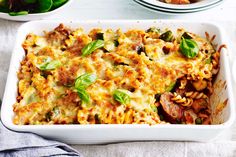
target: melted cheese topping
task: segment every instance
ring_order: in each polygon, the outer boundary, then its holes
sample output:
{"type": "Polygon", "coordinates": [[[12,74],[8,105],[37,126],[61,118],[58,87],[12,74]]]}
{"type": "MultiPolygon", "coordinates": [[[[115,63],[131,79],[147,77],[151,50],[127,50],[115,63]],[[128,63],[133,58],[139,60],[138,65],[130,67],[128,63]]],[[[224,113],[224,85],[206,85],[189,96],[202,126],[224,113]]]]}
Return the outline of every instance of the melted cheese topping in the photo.
{"type": "MultiPolygon", "coordinates": [[[[211,78],[212,64],[205,64],[206,60],[215,52],[209,41],[194,34],[192,34],[200,49],[196,58],[189,59],[182,55],[179,50],[179,41],[167,42],[152,36],[148,33],[142,30],[130,30],[124,33],[120,29],[116,31],[112,30],[92,29],[88,35],[80,28],[76,30],[72,30],[60,25],[54,31],[45,33],[44,37],[33,34],[29,34],[23,44],[26,55],[24,59],[21,63],[21,67],[18,74],[19,80],[18,87],[19,95],[17,98],[18,102],[14,106],[15,115],[14,120],[14,124],[83,124],[102,123],[109,124],[113,123],[118,124],[131,123],[144,124],[156,124],[161,123],[159,116],[153,108],[156,104],[155,95],[169,91],[171,86],[180,78],[187,75],[197,79],[202,78],[211,78]],[[86,104],[82,102],[74,87],[74,83],[76,78],[86,73],[91,73],[96,74],[97,80],[86,89],[90,99],[90,103],[86,104]],[[96,39],[96,34],[102,32],[105,43],[117,41],[120,44],[108,52],[102,48],[96,50],[91,54],[85,57],[81,57],[83,47],[96,39]],[[120,89],[128,95],[131,100],[129,104],[123,105],[115,101],[112,95],[115,89],[120,89]],[[51,70],[40,70],[39,65],[43,64],[47,59],[61,61],[61,66],[51,70]],[[163,50],[164,47],[168,49],[168,55],[163,50]],[[144,49],[139,52],[139,48],[144,49]],[[208,49],[208,53],[204,52],[208,49]]],[[[185,32],[181,28],[179,32],[185,32]]],[[[176,39],[181,38],[176,35],[176,39]]]]}

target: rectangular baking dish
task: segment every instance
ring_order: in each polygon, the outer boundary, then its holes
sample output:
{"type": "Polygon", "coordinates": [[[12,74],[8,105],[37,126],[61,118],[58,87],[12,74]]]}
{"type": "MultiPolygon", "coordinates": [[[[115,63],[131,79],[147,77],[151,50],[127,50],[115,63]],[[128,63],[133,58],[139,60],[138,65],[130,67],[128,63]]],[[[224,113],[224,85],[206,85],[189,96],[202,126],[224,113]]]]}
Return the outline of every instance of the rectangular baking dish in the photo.
{"type": "Polygon", "coordinates": [[[160,29],[168,28],[174,31],[178,28],[183,28],[188,31],[198,34],[205,37],[205,32],[207,32],[211,35],[216,35],[214,43],[218,45],[227,44],[223,30],[216,24],[205,22],[192,22],[167,20],[129,21],[119,20],[121,21],[79,21],[75,22],[55,21],[37,21],[25,23],[19,28],[16,41],[11,60],[2,106],[1,118],[4,125],[11,130],[22,132],[32,132],[48,138],[59,140],[71,144],[91,144],[129,141],[146,140],[168,140],[201,141],[207,141],[215,138],[218,134],[227,129],[232,125],[235,117],[234,102],[229,64],[229,58],[227,49],[222,49],[221,53],[220,70],[214,85],[214,91],[211,97],[212,111],[212,125],[189,125],[173,124],[147,125],[141,124],[117,125],[113,124],[81,125],[26,125],[22,126],[13,124],[12,119],[14,115],[12,105],[15,103],[17,94],[17,72],[20,66],[20,63],[23,58],[25,53],[21,45],[27,34],[32,32],[40,35],[45,31],[49,31],[53,29],[61,23],[62,23],[73,28],[83,27],[85,31],[89,31],[90,29],[99,27],[104,29],[109,28],[116,29],[120,28],[124,31],[131,29],[147,29],[153,26],[159,27],[160,29]],[[227,100],[227,104],[223,109],[219,111],[220,105],[227,100]]]}

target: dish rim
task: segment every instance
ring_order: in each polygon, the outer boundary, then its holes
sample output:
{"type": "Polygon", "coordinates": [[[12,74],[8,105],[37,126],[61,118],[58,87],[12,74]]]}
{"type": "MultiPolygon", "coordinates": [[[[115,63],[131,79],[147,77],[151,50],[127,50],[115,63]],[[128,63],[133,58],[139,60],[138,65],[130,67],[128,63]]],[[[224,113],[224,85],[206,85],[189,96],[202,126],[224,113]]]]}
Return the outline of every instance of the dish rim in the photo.
{"type": "MultiPolygon", "coordinates": [[[[6,103],[7,99],[7,93],[9,93],[11,81],[9,79],[12,74],[16,72],[13,67],[14,63],[14,59],[17,55],[17,51],[16,49],[18,44],[22,41],[19,41],[20,33],[25,30],[25,26],[27,28],[28,25],[34,25],[46,23],[53,24],[57,25],[61,23],[65,24],[65,25],[70,23],[79,24],[83,23],[84,24],[93,24],[98,23],[103,24],[119,24],[123,25],[126,23],[137,23],[156,24],[160,22],[166,24],[166,25],[176,23],[182,23],[182,27],[187,24],[203,24],[218,28],[221,37],[221,41],[227,42],[226,38],[224,31],[221,26],[213,22],[202,21],[200,22],[194,21],[172,20],[96,20],[70,21],[64,21],[57,20],[53,21],[47,20],[39,20],[37,21],[33,21],[25,23],[18,28],[17,32],[15,45],[13,49],[8,73],[7,78],[3,100],[1,108],[1,118],[2,122],[5,126],[11,130],[20,131],[35,131],[49,129],[47,130],[62,129],[68,130],[75,129],[111,129],[122,128],[126,129],[131,128],[142,128],[146,129],[151,128],[170,128],[201,129],[208,129],[212,130],[229,128],[234,122],[235,116],[235,110],[233,93],[232,84],[230,73],[229,63],[224,63],[225,69],[226,80],[227,86],[227,91],[229,102],[229,108],[230,106],[229,112],[230,114],[228,120],[221,124],[205,125],[168,124],[159,124],[155,125],[141,124],[104,124],[94,125],[90,124],[86,125],[72,124],[61,125],[63,124],[55,125],[17,125],[13,124],[12,119],[13,118],[9,119],[10,116],[4,116],[2,113],[9,108],[6,103]]],[[[229,60],[229,56],[227,50],[223,49],[224,59],[229,60]]],[[[12,108],[12,105],[9,106],[12,108]]]]}
{"type": "Polygon", "coordinates": [[[157,6],[153,6],[149,4],[142,2],[144,1],[138,0],[134,0],[134,2],[135,2],[139,5],[145,9],[150,10],[148,11],[156,12],[169,15],[181,15],[194,13],[209,10],[207,9],[211,9],[215,7],[216,7],[222,3],[224,1],[220,1],[211,5],[201,8],[194,9],[178,10],[161,8],[157,6]]]}
{"type": "Polygon", "coordinates": [[[191,9],[195,9],[211,5],[219,1],[225,1],[223,0],[200,0],[199,2],[188,4],[170,4],[162,2],[161,2],[158,0],[142,0],[143,2],[148,3],[154,6],[157,6],[164,9],[182,10],[191,9]]]}
{"type": "Polygon", "coordinates": [[[152,4],[144,0],[134,0],[134,1],[142,3],[142,4],[153,8],[153,9],[157,9],[165,11],[182,12],[180,13],[184,12],[182,13],[187,12],[193,12],[199,10],[204,10],[205,8],[208,9],[206,8],[211,8],[211,6],[216,6],[214,5],[219,4],[223,2],[225,0],[218,0],[210,4],[205,5],[200,7],[192,8],[186,8],[182,9],[176,8],[168,8],[161,6],[152,4]]]}

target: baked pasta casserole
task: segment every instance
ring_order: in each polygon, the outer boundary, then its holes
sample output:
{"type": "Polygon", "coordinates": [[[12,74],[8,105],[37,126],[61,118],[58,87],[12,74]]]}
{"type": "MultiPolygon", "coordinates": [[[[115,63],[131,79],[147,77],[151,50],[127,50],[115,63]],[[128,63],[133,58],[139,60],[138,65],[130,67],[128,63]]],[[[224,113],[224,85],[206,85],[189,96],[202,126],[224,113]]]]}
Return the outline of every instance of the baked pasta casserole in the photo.
{"type": "Polygon", "coordinates": [[[28,34],[22,45],[25,52],[25,56],[21,63],[18,75],[18,92],[17,101],[13,106],[14,114],[14,124],[21,125],[54,124],[147,124],[151,125],[163,123],[182,124],[211,124],[211,106],[209,98],[212,93],[212,83],[219,70],[219,61],[220,53],[215,50],[208,35],[205,38],[182,29],[172,30],[161,30],[153,26],[147,30],[133,29],[124,32],[120,29],[115,30],[95,28],[86,33],[82,28],[72,29],[61,24],[50,32],[44,32],[44,35],[28,34]]]}

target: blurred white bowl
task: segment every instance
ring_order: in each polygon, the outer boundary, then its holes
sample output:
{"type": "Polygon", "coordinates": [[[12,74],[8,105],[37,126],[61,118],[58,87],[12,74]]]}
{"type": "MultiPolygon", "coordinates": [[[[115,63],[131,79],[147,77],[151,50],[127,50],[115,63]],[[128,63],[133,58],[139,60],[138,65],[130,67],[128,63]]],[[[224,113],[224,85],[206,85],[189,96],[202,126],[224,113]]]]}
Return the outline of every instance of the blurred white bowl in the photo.
{"type": "Polygon", "coordinates": [[[73,0],[68,0],[66,3],[59,7],[51,11],[43,13],[32,13],[25,15],[14,16],[10,16],[8,13],[4,13],[0,12],[0,18],[14,21],[24,21],[39,20],[43,19],[59,12],[70,5],[71,4],[73,0]]]}

